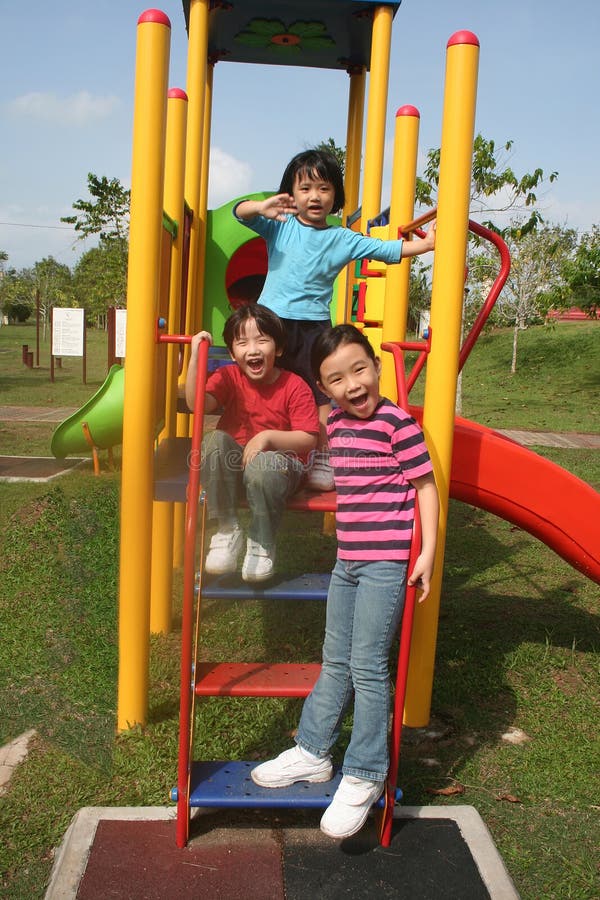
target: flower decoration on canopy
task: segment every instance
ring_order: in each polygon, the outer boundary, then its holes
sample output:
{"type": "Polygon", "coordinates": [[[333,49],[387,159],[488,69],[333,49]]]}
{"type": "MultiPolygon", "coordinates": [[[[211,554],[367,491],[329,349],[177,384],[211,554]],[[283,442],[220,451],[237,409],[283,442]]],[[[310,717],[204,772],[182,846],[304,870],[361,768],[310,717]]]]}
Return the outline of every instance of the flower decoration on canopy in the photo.
{"type": "Polygon", "coordinates": [[[236,35],[235,41],[253,47],[269,49],[275,53],[299,53],[303,50],[318,50],[336,45],[335,41],[327,34],[325,24],[318,22],[303,22],[299,21],[287,26],[280,20],[273,20],[258,18],[250,20],[245,29],[236,35]]]}

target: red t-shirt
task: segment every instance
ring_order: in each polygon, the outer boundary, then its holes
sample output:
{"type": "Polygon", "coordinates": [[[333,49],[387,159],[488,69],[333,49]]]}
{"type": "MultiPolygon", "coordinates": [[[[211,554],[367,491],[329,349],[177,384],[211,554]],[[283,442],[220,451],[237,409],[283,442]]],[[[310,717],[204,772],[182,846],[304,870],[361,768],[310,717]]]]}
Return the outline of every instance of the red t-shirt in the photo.
{"type": "Polygon", "coordinates": [[[226,432],[241,446],[245,446],[253,436],[265,430],[292,431],[299,430],[318,435],[319,427],[318,412],[311,389],[298,375],[284,370],[279,370],[279,376],[272,384],[253,383],[241,371],[237,365],[233,364],[219,368],[207,379],[206,392],[213,396],[224,409],[216,427],[226,432]]]}

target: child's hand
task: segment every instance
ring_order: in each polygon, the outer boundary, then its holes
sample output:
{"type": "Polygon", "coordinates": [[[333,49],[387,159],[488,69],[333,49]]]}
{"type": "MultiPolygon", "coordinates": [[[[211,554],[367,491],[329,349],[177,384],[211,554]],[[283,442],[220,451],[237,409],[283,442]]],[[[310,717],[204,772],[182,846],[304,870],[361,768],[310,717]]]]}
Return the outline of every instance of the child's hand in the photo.
{"type": "Polygon", "coordinates": [[[420,555],[417,559],[411,573],[408,578],[408,586],[416,586],[421,593],[418,599],[419,603],[423,602],[428,596],[430,592],[431,584],[432,567],[420,555]]]}
{"type": "Polygon", "coordinates": [[[435,246],[436,230],[435,220],[430,223],[430,224],[425,236],[422,240],[422,243],[424,246],[423,252],[427,252],[433,250],[435,246]]]}
{"type": "Polygon", "coordinates": [[[288,215],[293,215],[297,214],[297,209],[293,197],[288,194],[283,193],[272,196],[261,202],[260,214],[266,218],[281,221],[286,221],[288,215]]]}
{"type": "Polygon", "coordinates": [[[403,241],[401,252],[401,258],[411,257],[423,254],[433,250],[435,246],[436,234],[436,225],[433,221],[422,239],[419,238],[403,241]]]}
{"type": "Polygon", "coordinates": [[[245,468],[257,455],[259,453],[270,449],[269,432],[265,430],[253,436],[244,447],[242,457],[242,466],[245,468]]]}
{"type": "Polygon", "coordinates": [[[191,346],[191,352],[194,356],[197,354],[199,345],[202,340],[207,340],[211,346],[212,344],[212,335],[207,331],[200,331],[192,337],[191,346]]]}

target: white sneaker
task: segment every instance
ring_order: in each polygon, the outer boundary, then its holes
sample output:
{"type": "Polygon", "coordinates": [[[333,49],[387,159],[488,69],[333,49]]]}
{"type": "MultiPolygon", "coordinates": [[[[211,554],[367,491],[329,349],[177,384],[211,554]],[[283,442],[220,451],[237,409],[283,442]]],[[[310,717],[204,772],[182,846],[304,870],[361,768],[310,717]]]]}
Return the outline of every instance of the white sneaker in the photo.
{"type": "Polygon", "coordinates": [[[249,538],[247,540],[247,548],[242,568],[242,579],[247,582],[260,582],[268,579],[273,575],[275,559],[275,548],[269,551],[257,542],[249,538]]]}
{"type": "Polygon", "coordinates": [[[326,452],[316,452],[313,457],[311,469],[309,469],[305,485],[307,489],[315,491],[330,491],[334,490],[334,483],[333,472],[329,460],[329,454],[326,452]]]}
{"type": "Polygon", "coordinates": [[[232,531],[228,532],[217,531],[212,538],[206,558],[204,568],[207,574],[219,575],[231,573],[236,571],[239,557],[243,546],[243,533],[237,524],[232,531]]]}
{"type": "Polygon", "coordinates": [[[317,783],[329,781],[333,774],[333,769],[330,755],[318,758],[308,754],[298,745],[282,753],[274,759],[261,764],[251,771],[251,779],[260,786],[270,788],[280,788],[289,786],[298,781],[317,783]]]}
{"type": "Polygon", "coordinates": [[[385,782],[367,780],[348,775],[344,775],[330,805],[326,810],[320,822],[320,830],[330,837],[338,839],[349,837],[359,831],[366,820],[371,807],[379,798],[384,791],[385,782]]]}

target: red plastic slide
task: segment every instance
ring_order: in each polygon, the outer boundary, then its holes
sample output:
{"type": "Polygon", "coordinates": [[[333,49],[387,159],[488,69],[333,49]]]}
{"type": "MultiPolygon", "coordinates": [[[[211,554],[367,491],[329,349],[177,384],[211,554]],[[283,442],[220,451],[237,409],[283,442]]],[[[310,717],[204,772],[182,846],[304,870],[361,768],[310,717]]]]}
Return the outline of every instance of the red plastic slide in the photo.
{"type": "MultiPolygon", "coordinates": [[[[600,584],[600,494],[590,486],[562,468],[495,431],[471,421],[456,417],[450,489],[451,497],[488,511],[519,526],[543,542],[575,568],[594,581],[600,584]]],[[[418,418],[422,419],[422,409],[411,409],[418,418]]]]}
{"type": "Polygon", "coordinates": [[[461,418],[456,418],[450,492],[452,497],[489,511],[521,527],[542,541],[575,568],[594,581],[600,583],[600,493],[564,469],[493,430],[461,418]]]}

